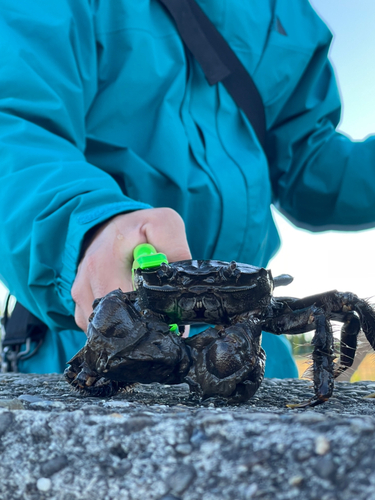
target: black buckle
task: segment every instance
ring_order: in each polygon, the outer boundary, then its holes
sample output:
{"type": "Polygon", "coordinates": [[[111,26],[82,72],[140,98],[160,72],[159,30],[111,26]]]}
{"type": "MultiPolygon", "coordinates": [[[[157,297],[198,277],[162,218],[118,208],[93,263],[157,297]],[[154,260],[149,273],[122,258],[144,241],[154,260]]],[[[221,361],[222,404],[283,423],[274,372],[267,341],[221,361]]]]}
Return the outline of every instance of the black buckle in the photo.
{"type": "Polygon", "coordinates": [[[18,372],[18,365],[19,361],[28,359],[34,355],[38,350],[43,342],[47,330],[47,326],[18,302],[16,304],[10,316],[9,311],[11,295],[9,294],[7,298],[3,317],[1,319],[1,372],[18,372]],[[35,348],[31,343],[36,343],[35,348]],[[20,349],[25,346],[23,350],[20,349]]]}
{"type": "Polygon", "coordinates": [[[19,373],[18,366],[19,361],[28,359],[34,355],[38,350],[43,342],[42,338],[32,350],[31,347],[31,339],[27,337],[25,344],[25,349],[22,351],[20,351],[21,345],[14,346],[10,346],[2,348],[1,355],[1,372],[4,373],[10,372],[19,373]]]}

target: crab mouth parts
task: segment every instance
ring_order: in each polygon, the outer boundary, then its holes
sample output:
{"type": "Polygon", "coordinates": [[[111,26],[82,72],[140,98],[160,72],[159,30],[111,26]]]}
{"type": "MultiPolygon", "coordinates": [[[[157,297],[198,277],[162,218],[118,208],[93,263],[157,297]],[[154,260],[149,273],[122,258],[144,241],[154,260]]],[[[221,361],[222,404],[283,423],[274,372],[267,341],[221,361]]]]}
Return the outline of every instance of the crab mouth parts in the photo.
{"type": "Polygon", "coordinates": [[[202,300],[197,300],[194,307],[194,310],[199,311],[204,310],[202,309],[206,309],[202,300]]]}

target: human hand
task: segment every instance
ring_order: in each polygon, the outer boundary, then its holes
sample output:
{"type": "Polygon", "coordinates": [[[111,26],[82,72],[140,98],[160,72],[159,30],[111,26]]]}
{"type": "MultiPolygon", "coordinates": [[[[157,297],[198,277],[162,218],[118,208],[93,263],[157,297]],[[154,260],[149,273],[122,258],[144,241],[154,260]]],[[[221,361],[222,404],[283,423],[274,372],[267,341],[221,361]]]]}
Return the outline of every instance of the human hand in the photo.
{"type": "Polygon", "coordinates": [[[76,305],[75,312],[75,321],[82,330],[86,331],[88,324],[88,319],[92,311],[92,304],[95,298],[99,298],[118,288],[125,292],[132,291],[131,269],[133,262],[133,251],[136,246],[142,243],[150,243],[160,252],[164,253],[170,262],[192,258],[187,241],[184,223],[181,217],[173,210],[169,208],[156,208],[137,211],[116,216],[100,226],[94,235],[79,265],[76,277],[71,290],[72,297],[76,305]]]}

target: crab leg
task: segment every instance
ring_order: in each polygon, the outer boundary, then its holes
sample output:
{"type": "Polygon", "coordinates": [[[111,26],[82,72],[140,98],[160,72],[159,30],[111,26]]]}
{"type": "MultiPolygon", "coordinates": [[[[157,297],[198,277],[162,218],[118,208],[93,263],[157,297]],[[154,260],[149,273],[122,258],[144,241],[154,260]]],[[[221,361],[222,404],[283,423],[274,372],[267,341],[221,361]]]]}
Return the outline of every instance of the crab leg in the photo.
{"type": "Polygon", "coordinates": [[[301,299],[297,299],[289,297],[277,297],[277,303],[281,302],[286,309],[297,310],[314,304],[318,307],[321,307],[326,313],[327,317],[344,323],[341,332],[341,355],[335,375],[336,377],[352,365],[355,355],[357,344],[357,336],[361,328],[371,346],[375,351],[375,310],[368,302],[349,292],[339,292],[334,290],[328,292],[311,296],[301,299]]]}
{"type": "Polygon", "coordinates": [[[313,360],[314,378],[314,386],[316,398],[310,405],[311,406],[327,401],[332,394],[334,386],[334,375],[333,371],[334,366],[333,361],[334,357],[333,352],[333,337],[331,325],[322,309],[316,309],[314,314],[315,316],[316,331],[312,341],[314,348],[312,355],[313,360]]]}
{"type": "Polygon", "coordinates": [[[262,326],[263,330],[272,333],[279,335],[283,333],[288,334],[298,334],[309,331],[316,330],[312,342],[314,349],[312,355],[313,361],[314,383],[315,399],[305,403],[290,406],[297,407],[314,406],[328,400],[332,393],[334,385],[333,344],[333,336],[331,326],[324,310],[314,305],[298,310],[293,310],[288,307],[283,307],[281,303],[277,303],[275,311],[280,315],[264,322],[262,326]]]}
{"type": "Polygon", "coordinates": [[[353,364],[357,345],[357,337],[361,327],[371,347],[375,350],[375,310],[368,302],[349,292],[344,293],[335,290],[299,299],[288,297],[278,297],[271,302],[272,319],[265,322],[263,329],[277,334],[284,333],[292,334],[312,330],[317,325],[316,333],[312,342],[315,347],[313,352],[314,368],[314,383],[317,400],[314,404],[323,401],[332,390],[328,389],[331,385],[331,366],[333,368],[333,350],[329,346],[328,341],[332,335],[330,325],[328,320],[332,319],[342,322],[340,345],[340,360],[334,372],[335,378],[353,364]],[[322,312],[326,326],[319,326],[317,317],[312,321],[307,321],[303,319],[310,307],[316,307],[322,312]],[[320,338],[325,338],[326,342],[322,344],[320,338]],[[287,328],[281,333],[284,324],[287,328]],[[294,316],[294,321],[290,318],[294,316]]]}
{"type": "Polygon", "coordinates": [[[361,329],[361,324],[358,316],[351,312],[339,317],[333,317],[334,320],[342,321],[343,323],[340,336],[340,358],[335,369],[335,379],[353,365],[354,360],[357,347],[357,341],[358,335],[361,329]]]}
{"type": "Polygon", "coordinates": [[[359,299],[356,295],[347,293],[349,294],[343,294],[348,300],[347,307],[354,309],[358,313],[360,320],[362,329],[368,341],[375,351],[375,311],[371,305],[367,301],[359,299]]]}
{"type": "Polygon", "coordinates": [[[346,321],[346,313],[355,311],[359,316],[362,328],[370,345],[375,349],[375,309],[365,300],[361,299],[355,294],[348,292],[340,292],[333,290],[328,292],[314,295],[301,299],[297,299],[289,297],[277,297],[276,301],[282,303],[289,308],[293,310],[301,309],[313,305],[320,307],[327,313],[330,319],[336,319],[340,321],[346,321]]]}
{"type": "MultiPolygon", "coordinates": [[[[363,331],[368,341],[375,351],[375,312],[373,308],[366,301],[359,299],[355,295],[352,301],[353,307],[358,314],[360,318],[363,331]]],[[[375,393],[365,396],[371,398],[375,398],[375,393]]]]}

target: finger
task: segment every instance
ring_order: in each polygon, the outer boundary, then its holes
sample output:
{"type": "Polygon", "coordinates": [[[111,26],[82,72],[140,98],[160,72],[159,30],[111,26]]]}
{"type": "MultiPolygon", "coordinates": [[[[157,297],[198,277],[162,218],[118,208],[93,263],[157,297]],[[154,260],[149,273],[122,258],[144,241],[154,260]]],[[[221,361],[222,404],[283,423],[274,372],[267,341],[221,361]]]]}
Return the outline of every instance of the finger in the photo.
{"type": "Polygon", "coordinates": [[[92,309],[92,304],[94,300],[94,297],[89,283],[81,279],[77,272],[77,275],[72,287],[71,292],[72,297],[75,303],[75,321],[78,327],[85,331],[86,331],[88,323],[88,317],[90,316],[92,309]]]}
{"type": "Polygon", "coordinates": [[[76,304],[75,311],[75,321],[78,327],[86,333],[87,333],[88,323],[88,317],[82,308],[77,305],[76,304]]]}
{"type": "MultiPolygon", "coordinates": [[[[128,253],[132,254],[132,250],[127,249],[127,245],[133,246],[132,237],[125,239],[120,231],[115,230],[113,222],[109,220],[106,224],[101,226],[87,249],[78,268],[76,277],[72,287],[71,292],[73,299],[76,304],[75,315],[75,319],[78,326],[84,330],[86,329],[88,323],[88,319],[92,311],[92,304],[94,299],[103,297],[108,293],[116,289],[120,288],[125,292],[132,290],[131,269],[131,264],[129,258],[128,253]]],[[[139,241],[135,239],[135,245],[139,241]]]]}
{"type": "Polygon", "coordinates": [[[184,222],[180,216],[174,210],[167,208],[162,208],[158,209],[154,209],[149,221],[144,224],[143,228],[148,242],[156,247],[159,252],[165,253],[170,262],[181,260],[191,259],[191,254],[187,240],[184,222]]]}
{"type": "Polygon", "coordinates": [[[130,272],[126,273],[121,262],[115,260],[109,261],[98,253],[85,256],[78,268],[77,274],[71,290],[71,294],[73,299],[76,304],[75,319],[78,326],[84,330],[86,329],[88,323],[88,319],[92,312],[92,304],[95,299],[103,297],[108,293],[116,289],[120,288],[124,291],[128,291],[132,290],[131,276],[130,272]]]}
{"type": "Polygon", "coordinates": [[[120,288],[124,292],[128,292],[133,290],[131,277],[131,273],[126,271],[121,261],[114,260],[109,263],[97,259],[98,255],[96,258],[90,257],[89,262],[85,262],[80,277],[82,276],[82,287],[77,290],[79,294],[78,302],[87,320],[92,311],[92,303],[94,299],[101,298],[113,291],[120,288]],[[95,272],[90,271],[89,266],[95,259],[95,272]]]}

